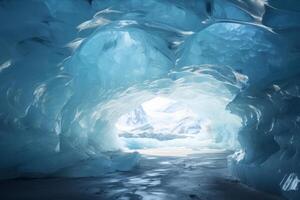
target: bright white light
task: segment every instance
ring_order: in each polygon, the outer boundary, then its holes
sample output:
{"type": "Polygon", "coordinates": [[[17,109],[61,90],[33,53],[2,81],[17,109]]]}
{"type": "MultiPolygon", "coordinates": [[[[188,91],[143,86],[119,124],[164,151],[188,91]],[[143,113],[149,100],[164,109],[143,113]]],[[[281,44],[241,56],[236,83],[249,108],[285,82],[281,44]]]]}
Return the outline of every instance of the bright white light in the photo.
{"type": "Polygon", "coordinates": [[[145,111],[147,111],[149,113],[167,109],[170,105],[176,103],[174,100],[163,97],[157,97],[143,103],[142,105],[145,111]]]}
{"type": "MultiPolygon", "coordinates": [[[[124,147],[130,150],[137,150],[145,154],[165,155],[168,149],[172,151],[177,148],[176,152],[185,155],[190,154],[190,151],[195,152],[219,149],[235,149],[239,148],[239,144],[237,138],[238,131],[241,126],[241,119],[235,115],[231,114],[226,108],[227,104],[231,101],[234,96],[226,89],[217,84],[208,84],[208,82],[203,82],[186,88],[181,85],[177,87],[172,88],[172,92],[164,96],[157,96],[139,105],[132,111],[120,117],[117,121],[116,126],[119,131],[119,136],[124,147]]],[[[172,152],[168,154],[171,156],[172,152]]]]}
{"type": "MultiPolygon", "coordinates": [[[[201,118],[188,107],[171,99],[164,97],[156,97],[142,104],[133,111],[122,116],[115,125],[121,131],[120,136],[123,137],[123,140],[130,149],[153,148],[161,147],[166,148],[173,147],[186,148],[187,146],[194,148],[206,142],[212,143],[212,136],[210,132],[211,128],[210,119],[201,118]]],[[[158,151],[149,151],[153,153],[158,151]]]]}

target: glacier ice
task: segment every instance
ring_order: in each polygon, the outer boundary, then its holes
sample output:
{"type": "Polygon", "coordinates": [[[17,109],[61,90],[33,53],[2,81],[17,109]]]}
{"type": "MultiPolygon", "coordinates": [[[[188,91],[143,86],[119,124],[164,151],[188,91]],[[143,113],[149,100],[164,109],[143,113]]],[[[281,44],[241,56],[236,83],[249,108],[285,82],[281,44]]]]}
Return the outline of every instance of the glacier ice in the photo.
{"type": "Polygon", "coordinates": [[[267,30],[253,26],[226,22],[228,23],[218,23],[210,26],[204,30],[192,36],[188,39],[183,47],[181,56],[177,63],[178,66],[182,66],[200,64],[227,65],[239,72],[248,76],[250,84],[255,84],[256,82],[269,81],[266,77],[272,72],[275,80],[277,74],[283,72],[282,68],[285,63],[285,47],[278,37],[267,30]]]}
{"type": "MultiPolygon", "coordinates": [[[[151,0],[147,1],[129,0],[118,2],[111,0],[66,0],[62,2],[55,0],[0,1],[0,178],[59,176],[80,177],[100,175],[107,172],[131,170],[139,161],[139,154],[121,152],[123,145],[115,125],[127,112],[131,117],[130,123],[153,133],[153,126],[149,126],[149,117],[135,121],[136,116],[143,115],[139,106],[158,97],[172,99],[189,108],[201,119],[210,119],[211,126],[210,144],[237,151],[228,160],[230,171],[243,182],[257,188],[279,194],[291,199],[299,199],[299,178],[300,174],[299,141],[299,85],[300,41],[298,36],[300,31],[300,3],[295,0],[278,1],[274,0],[190,0],[151,0]]],[[[138,137],[126,142],[131,147],[153,147],[163,145],[160,141],[138,137]]],[[[181,145],[183,141],[169,140],[164,145],[181,145]]],[[[173,113],[174,106],[167,111],[173,113]]],[[[203,145],[195,142],[190,145],[203,145]]]]}
{"type": "Polygon", "coordinates": [[[296,174],[295,173],[291,173],[291,174],[285,176],[281,183],[282,187],[282,190],[287,191],[294,190],[298,190],[298,185],[300,181],[296,174]]]}
{"type": "Polygon", "coordinates": [[[125,28],[115,27],[113,25],[104,27],[94,32],[89,38],[85,40],[72,57],[67,71],[82,82],[85,78],[87,83],[90,81],[94,84],[99,84],[103,88],[115,88],[147,79],[158,79],[165,75],[169,70],[171,68],[173,59],[172,52],[168,49],[166,41],[160,38],[151,35],[141,29],[130,27],[125,28]]]}

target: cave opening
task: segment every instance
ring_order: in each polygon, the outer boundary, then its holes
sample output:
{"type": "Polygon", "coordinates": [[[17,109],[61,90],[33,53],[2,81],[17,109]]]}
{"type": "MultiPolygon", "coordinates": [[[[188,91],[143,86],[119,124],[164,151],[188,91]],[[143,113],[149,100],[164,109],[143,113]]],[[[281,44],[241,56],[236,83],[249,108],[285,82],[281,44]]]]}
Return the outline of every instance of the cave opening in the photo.
{"type": "MultiPolygon", "coordinates": [[[[187,103],[182,99],[178,101],[162,96],[157,96],[141,104],[129,112],[121,116],[118,120],[116,124],[117,131],[123,145],[127,151],[137,151],[143,154],[173,156],[185,155],[218,149],[228,149],[233,150],[239,148],[236,134],[240,127],[242,121],[237,117],[228,113],[227,120],[220,120],[225,116],[217,116],[222,113],[219,108],[213,109],[207,102],[213,99],[206,98],[204,102],[196,101],[197,103],[189,101],[187,103]],[[206,105],[198,105],[203,102],[206,105]],[[189,107],[196,105],[198,107],[189,107]]],[[[199,95],[198,99],[204,98],[204,95],[199,95]]],[[[216,103],[214,106],[217,107],[216,103]]]]}

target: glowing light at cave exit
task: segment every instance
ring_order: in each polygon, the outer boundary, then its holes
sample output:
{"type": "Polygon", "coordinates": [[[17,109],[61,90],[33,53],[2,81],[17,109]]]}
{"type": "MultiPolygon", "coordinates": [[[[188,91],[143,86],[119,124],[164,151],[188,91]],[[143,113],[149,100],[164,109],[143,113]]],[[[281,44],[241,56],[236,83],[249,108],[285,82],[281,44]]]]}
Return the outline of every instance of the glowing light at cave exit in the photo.
{"type": "Polygon", "coordinates": [[[158,96],[141,104],[132,111],[120,117],[116,124],[120,137],[126,148],[133,150],[137,150],[141,153],[155,155],[165,155],[172,156],[173,154],[177,156],[179,155],[183,156],[194,153],[195,151],[213,148],[217,147],[217,134],[215,134],[216,128],[213,121],[209,116],[199,115],[189,106],[170,98],[158,96]]]}

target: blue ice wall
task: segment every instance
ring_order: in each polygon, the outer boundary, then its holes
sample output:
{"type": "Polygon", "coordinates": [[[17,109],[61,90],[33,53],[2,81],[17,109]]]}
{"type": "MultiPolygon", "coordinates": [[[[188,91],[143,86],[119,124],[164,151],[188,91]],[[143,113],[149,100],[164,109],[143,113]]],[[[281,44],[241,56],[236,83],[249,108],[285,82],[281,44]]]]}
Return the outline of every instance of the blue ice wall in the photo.
{"type": "MultiPolygon", "coordinates": [[[[279,2],[281,1],[270,1],[265,6],[265,12],[262,18],[262,24],[269,28],[275,35],[280,37],[285,44],[279,46],[280,49],[287,48],[280,54],[285,55],[283,62],[277,66],[283,68],[277,73],[272,70],[268,73],[267,77],[262,84],[254,87],[250,85],[247,90],[240,93],[228,106],[231,111],[240,115],[243,119],[243,128],[239,133],[239,140],[243,148],[229,159],[233,173],[243,181],[248,184],[264,190],[280,193],[290,199],[299,199],[299,172],[300,168],[299,157],[299,72],[299,38],[295,35],[299,34],[299,27],[300,23],[299,19],[299,2],[295,1],[279,2]]],[[[266,67],[268,63],[267,57],[263,66],[266,67]]],[[[273,67],[279,63],[278,59],[273,67]]]]}
{"type": "Polygon", "coordinates": [[[199,94],[215,98],[224,112],[230,112],[241,117],[243,126],[238,134],[239,149],[229,160],[232,172],[244,182],[255,187],[284,195],[291,199],[299,199],[300,160],[299,155],[299,93],[300,5],[297,0],[278,1],[248,0],[243,1],[233,0],[160,0],[151,0],[147,1],[131,0],[118,1],[110,0],[23,0],[0,1],[0,178],[12,178],[22,176],[91,176],[115,170],[130,170],[138,161],[138,155],[107,153],[121,148],[113,125],[120,116],[130,111],[140,104],[158,95],[171,96],[186,101],[197,110],[197,105],[190,100],[189,96],[200,102],[199,94]],[[181,91],[187,98],[173,91],[181,91]]]}

